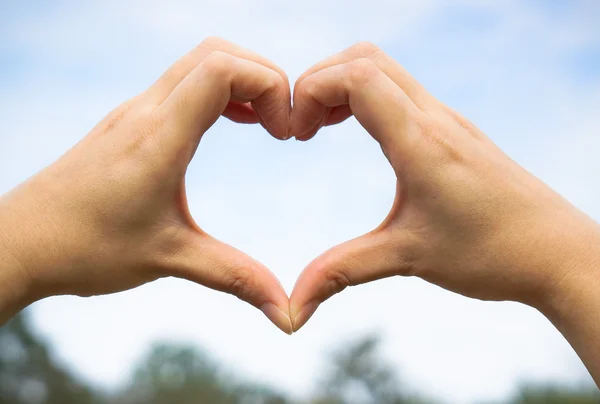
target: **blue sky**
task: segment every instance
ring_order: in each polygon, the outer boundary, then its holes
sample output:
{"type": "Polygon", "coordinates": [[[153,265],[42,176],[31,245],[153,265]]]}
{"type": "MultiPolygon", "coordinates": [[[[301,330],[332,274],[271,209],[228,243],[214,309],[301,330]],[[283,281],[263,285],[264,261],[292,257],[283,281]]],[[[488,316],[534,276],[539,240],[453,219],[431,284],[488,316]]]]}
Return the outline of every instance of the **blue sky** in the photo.
{"type": "MultiPolygon", "coordinates": [[[[596,155],[600,142],[600,4],[596,1],[403,1],[399,0],[282,2],[273,0],[153,1],[0,1],[0,189],[3,193],[58,158],[115,106],[148,87],[169,65],[208,35],[219,35],[267,56],[289,73],[292,83],[308,66],[361,40],[370,40],[380,45],[417,77],[433,94],[475,122],[511,156],[597,220],[600,216],[599,160],[596,155]]],[[[117,295],[84,299],[60,296],[33,305],[34,324],[56,345],[56,355],[99,386],[120,386],[130,367],[152,341],[160,338],[197,343],[249,377],[301,394],[312,384],[324,354],[339,342],[371,330],[383,333],[385,354],[401,369],[406,385],[456,403],[504,397],[523,379],[562,381],[568,383],[591,382],[583,366],[562,337],[535,310],[512,303],[487,303],[463,298],[418,280],[397,278],[351,289],[327,302],[302,331],[290,338],[278,332],[255,310],[234,299],[182,281],[168,279],[117,295]]],[[[372,229],[385,217],[394,197],[394,176],[377,145],[354,120],[323,131],[310,143],[280,142],[268,137],[260,128],[236,125],[223,119],[204,137],[187,179],[192,213],[205,230],[258,258],[275,272],[289,292],[304,265],[327,248],[372,229]]]]}

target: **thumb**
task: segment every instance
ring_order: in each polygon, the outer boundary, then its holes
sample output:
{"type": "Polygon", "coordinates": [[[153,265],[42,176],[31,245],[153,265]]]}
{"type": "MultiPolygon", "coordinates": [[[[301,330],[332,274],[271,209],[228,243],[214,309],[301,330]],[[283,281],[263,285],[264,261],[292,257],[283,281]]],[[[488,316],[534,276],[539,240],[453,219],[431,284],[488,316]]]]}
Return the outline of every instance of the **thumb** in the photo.
{"type": "Polygon", "coordinates": [[[242,252],[203,233],[195,231],[189,231],[184,237],[184,246],[169,261],[169,275],[189,280],[215,290],[231,294],[249,303],[263,312],[279,329],[288,334],[292,334],[292,328],[289,316],[289,301],[288,296],[275,276],[266,267],[242,252]]]}
{"type": "Polygon", "coordinates": [[[299,330],[314,313],[321,303],[348,287],[370,282],[376,280],[397,275],[410,273],[411,264],[410,257],[403,245],[407,245],[409,235],[397,230],[384,229],[375,231],[337,246],[324,253],[307,266],[298,279],[294,288],[290,301],[290,314],[294,332],[299,330]]]}

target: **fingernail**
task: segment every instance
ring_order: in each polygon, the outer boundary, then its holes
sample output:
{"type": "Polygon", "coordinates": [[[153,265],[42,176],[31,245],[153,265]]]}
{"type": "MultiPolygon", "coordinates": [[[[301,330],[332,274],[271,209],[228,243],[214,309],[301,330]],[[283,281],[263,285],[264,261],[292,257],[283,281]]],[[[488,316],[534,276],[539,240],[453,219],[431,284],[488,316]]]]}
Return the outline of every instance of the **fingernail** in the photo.
{"type": "Polygon", "coordinates": [[[296,115],[292,115],[290,119],[290,123],[289,136],[291,137],[295,137],[296,139],[301,138],[308,133],[314,128],[314,126],[306,130],[304,130],[306,123],[298,120],[296,115]]]}
{"type": "Polygon", "coordinates": [[[287,116],[285,120],[285,125],[284,132],[282,138],[282,140],[287,140],[291,138],[290,131],[290,127],[291,111],[288,110],[288,112],[287,116]]]}
{"type": "Polygon", "coordinates": [[[293,334],[293,328],[289,316],[274,304],[269,302],[262,305],[260,309],[270,321],[280,329],[280,330],[289,335],[293,334]]]}
{"type": "Polygon", "coordinates": [[[291,138],[292,137],[291,132],[291,122],[292,114],[291,105],[290,108],[288,110],[288,114],[286,122],[286,127],[285,140],[287,140],[291,138]]]}
{"type": "Polygon", "coordinates": [[[288,132],[288,136],[289,138],[296,137],[298,133],[298,124],[294,123],[298,120],[292,119],[294,118],[294,114],[291,114],[290,117],[288,132]]]}
{"type": "Polygon", "coordinates": [[[267,131],[269,133],[274,137],[278,138],[282,140],[287,140],[289,137],[287,126],[283,134],[277,133],[273,130],[273,129],[262,116],[259,111],[255,111],[261,123],[267,131]]]}
{"type": "Polygon", "coordinates": [[[322,128],[325,122],[326,118],[326,116],[324,116],[320,121],[307,130],[301,133],[296,133],[295,138],[300,141],[305,141],[310,138],[322,128]]]}
{"type": "Polygon", "coordinates": [[[280,139],[286,141],[284,140],[288,140],[290,137],[289,122],[286,121],[286,123],[284,127],[280,131],[280,139]]]}
{"type": "Polygon", "coordinates": [[[262,124],[265,128],[272,136],[276,136],[274,132],[272,130],[269,125],[262,116],[259,112],[256,112],[256,113],[259,117],[262,124]]]}
{"type": "Polygon", "coordinates": [[[293,324],[293,331],[296,332],[303,326],[305,325],[307,321],[311,318],[319,306],[319,303],[315,301],[307,303],[294,318],[293,324]]]}

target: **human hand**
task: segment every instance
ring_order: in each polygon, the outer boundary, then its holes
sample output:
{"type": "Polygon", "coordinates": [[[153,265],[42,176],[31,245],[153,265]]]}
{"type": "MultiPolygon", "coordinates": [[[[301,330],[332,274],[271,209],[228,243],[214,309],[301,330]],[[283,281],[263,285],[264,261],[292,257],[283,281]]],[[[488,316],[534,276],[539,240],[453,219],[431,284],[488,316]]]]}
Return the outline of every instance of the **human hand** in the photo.
{"type": "Polygon", "coordinates": [[[239,251],[214,239],[199,228],[189,213],[184,186],[184,176],[202,136],[222,114],[237,122],[263,124],[276,138],[287,139],[290,104],[290,89],[286,75],[269,61],[223,40],[211,37],[177,62],[148,90],[117,108],[93,129],[91,133],[58,161],[0,199],[0,251],[4,259],[0,267],[0,284],[10,285],[6,293],[0,293],[0,309],[0,323],[31,302],[51,295],[72,294],[83,296],[99,295],[126,290],[163,277],[172,276],[187,279],[208,287],[233,294],[260,309],[284,332],[292,332],[288,315],[288,297],[275,277],[265,267],[239,251]]]}
{"type": "Polygon", "coordinates": [[[470,122],[434,98],[398,64],[373,45],[359,44],[316,65],[299,78],[295,87],[290,127],[291,135],[301,140],[309,140],[324,124],[340,122],[353,115],[381,146],[397,177],[397,193],[391,212],[379,227],[366,235],[335,247],[313,261],[299,277],[290,300],[290,313],[295,331],[302,327],[322,302],[347,287],[395,275],[416,276],[452,291],[478,299],[519,301],[539,308],[555,297],[558,286],[568,279],[596,269],[591,263],[597,257],[600,238],[597,224],[512,160],[470,122]]]}

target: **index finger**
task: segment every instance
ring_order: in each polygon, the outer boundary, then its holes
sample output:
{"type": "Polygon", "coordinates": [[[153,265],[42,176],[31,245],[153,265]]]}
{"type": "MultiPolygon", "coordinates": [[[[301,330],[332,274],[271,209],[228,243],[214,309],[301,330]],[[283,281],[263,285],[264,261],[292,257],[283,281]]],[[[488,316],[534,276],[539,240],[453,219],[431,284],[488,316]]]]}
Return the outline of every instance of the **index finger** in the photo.
{"type": "MultiPolygon", "coordinates": [[[[419,109],[402,89],[378,68],[374,62],[366,58],[359,58],[348,63],[336,65],[323,69],[307,77],[296,88],[294,96],[295,101],[290,120],[291,137],[304,137],[307,129],[319,127],[328,117],[332,109],[346,106],[362,125],[381,145],[384,150],[390,151],[405,147],[414,133],[409,129],[426,118],[425,113],[419,109]]],[[[385,153],[389,156],[397,153],[385,153]]]]}
{"type": "MultiPolygon", "coordinates": [[[[165,132],[165,145],[169,145],[176,156],[184,149],[190,158],[205,131],[211,127],[223,112],[232,99],[240,100],[245,103],[252,103],[254,110],[259,111],[265,116],[265,125],[276,123],[283,125],[284,131],[279,133],[287,133],[288,111],[280,106],[285,97],[285,86],[280,75],[263,65],[222,52],[213,52],[185,78],[159,107],[156,112],[169,127],[165,132]]],[[[279,126],[276,130],[283,130],[279,126]]]]}
{"type": "MultiPolygon", "coordinates": [[[[281,109],[282,115],[289,115],[291,95],[289,80],[285,72],[271,61],[253,52],[243,48],[222,38],[214,37],[209,37],[195,48],[172,65],[145,93],[145,97],[156,105],[162,104],[184,79],[210,55],[214,52],[223,52],[241,59],[247,60],[263,66],[272,70],[280,75],[284,84],[282,96],[277,105],[273,105],[272,108],[281,109]]],[[[242,100],[236,99],[234,94],[232,101],[225,110],[223,115],[238,122],[253,123],[261,122],[273,136],[282,139],[286,139],[288,134],[287,120],[283,121],[269,121],[270,117],[264,115],[264,111],[256,110],[242,100]]],[[[278,111],[273,115],[280,115],[278,111]]]]}
{"type": "MultiPolygon", "coordinates": [[[[344,51],[316,64],[301,75],[295,83],[294,92],[294,106],[298,103],[296,95],[306,79],[312,75],[330,67],[346,64],[358,59],[368,59],[395,83],[411,100],[417,107],[424,111],[439,106],[439,102],[413,77],[401,65],[375,45],[366,41],[352,46],[344,51]]],[[[338,106],[328,110],[325,117],[319,116],[312,119],[296,121],[293,126],[291,136],[301,140],[307,140],[313,137],[319,129],[323,126],[336,124],[343,121],[352,115],[352,111],[345,106],[338,106]]]]}
{"type": "Polygon", "coordinates": [[[405,68],[375,45],[368,42],[363,42],[352,46],[344,51],[328,58],[316,64],[299,77],[295,85],[295,89],[309,76],[326,68],[347,63],[357,59],[364,58],[368,59],[372,62],[397,85],[405,92],[415,105],[424,110],[439,103],[415,78],[411,76],[405,68]]]}

